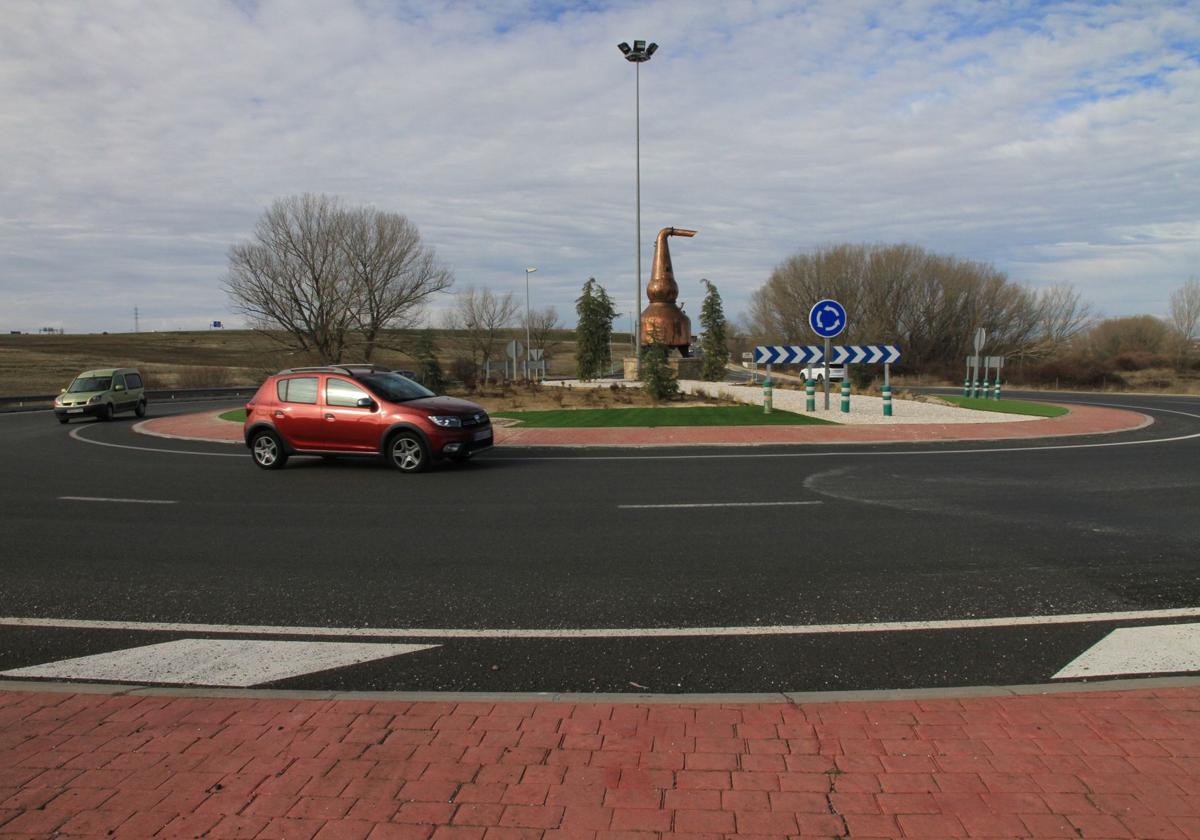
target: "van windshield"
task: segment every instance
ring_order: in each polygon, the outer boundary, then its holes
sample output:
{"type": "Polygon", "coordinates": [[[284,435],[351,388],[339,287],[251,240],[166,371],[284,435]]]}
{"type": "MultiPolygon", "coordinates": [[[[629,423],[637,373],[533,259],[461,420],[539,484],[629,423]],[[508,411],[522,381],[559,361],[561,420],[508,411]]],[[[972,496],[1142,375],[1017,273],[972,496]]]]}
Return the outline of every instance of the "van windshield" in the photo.
{"type": "Polygon", "coordinates": [[[360,381],[369,387],[376,395],[390,402],[400,402],[436,396],[433,392],[419,384],[403,376],[392,373],[378,373],[362,376],[360,381]]]}
{"type": "Polygon", "coordinates": [[[112,381],[112,377],[80,377],[73,381],[68,390],[69,393],[80,393],[98,391],[105,391],[110,389],[112,381]]]}

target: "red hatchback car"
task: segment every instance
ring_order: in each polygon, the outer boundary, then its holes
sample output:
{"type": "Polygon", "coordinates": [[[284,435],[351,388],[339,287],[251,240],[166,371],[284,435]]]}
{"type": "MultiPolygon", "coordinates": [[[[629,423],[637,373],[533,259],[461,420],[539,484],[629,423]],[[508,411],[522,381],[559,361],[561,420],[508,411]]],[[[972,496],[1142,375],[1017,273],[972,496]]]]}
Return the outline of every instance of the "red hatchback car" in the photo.
{"type": "Polygon", "coordinates": [[[434,459],[464,460],[493,444],[492,426],[485,409],[469,401],[437,395],[412,380],[379,367],[364,365],[340,365],[323,367],[287,369],[268,378],[247,405],[243,436],[256,465],[264,469],[282,469],[290,455],[379,455],[402,472],[423,472],[434,459]]]}

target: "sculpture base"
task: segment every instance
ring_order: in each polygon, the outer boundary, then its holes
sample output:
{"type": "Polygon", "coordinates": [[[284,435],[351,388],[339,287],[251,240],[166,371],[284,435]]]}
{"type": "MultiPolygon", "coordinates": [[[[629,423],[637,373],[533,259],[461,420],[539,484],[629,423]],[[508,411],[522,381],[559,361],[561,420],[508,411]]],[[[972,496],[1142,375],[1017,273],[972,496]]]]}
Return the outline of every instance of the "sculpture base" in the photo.
{"type": "MultiPolygon", "coordinates": [[[[673,352],[668,358],[668,364],[674,372],[677,379],[699,380],[701,377],[702,361],[694,357],[683,357],[673,352]]],[[[639,372],[638,359],[634,357],[624,357],[623,362],[624,379],[628,381],[637,381],[639,372]]]]}

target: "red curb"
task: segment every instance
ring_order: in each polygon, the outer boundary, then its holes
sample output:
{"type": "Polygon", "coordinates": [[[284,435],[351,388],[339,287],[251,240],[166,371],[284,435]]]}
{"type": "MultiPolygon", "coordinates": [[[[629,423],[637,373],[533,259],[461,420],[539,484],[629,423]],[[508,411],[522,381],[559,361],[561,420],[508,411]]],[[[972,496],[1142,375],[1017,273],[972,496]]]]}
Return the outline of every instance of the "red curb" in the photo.
{"type": "MultiPolygon", "coordinates": [[[[578,447],[583,446],[631,447],[720,445],[847,444],[911,442],[1015,440],[1103,434],[1140,429],[1154,422],[1150,417],[1133,411],[1068,404],[1069,413],[1058,418],[971,424],[912,424],[836,426],[772,426],[617,428],[544,428],[495,427],[496,445],[515,447],[548,446],[578,447]]],[[[221,420],[216,412],[147,419],[133,428],[140,433],[170,438],[242,444],[242,424],[221,420]]]]}
{"type": "Polygon", "coordinates": [[[271,699],[40,692],[0,691],[0,837],[379,837],[666,838],[675,833],[901,837],[1200,837],[1200,686],[1034,695],[787,704],[652,704],[271,699]]]}

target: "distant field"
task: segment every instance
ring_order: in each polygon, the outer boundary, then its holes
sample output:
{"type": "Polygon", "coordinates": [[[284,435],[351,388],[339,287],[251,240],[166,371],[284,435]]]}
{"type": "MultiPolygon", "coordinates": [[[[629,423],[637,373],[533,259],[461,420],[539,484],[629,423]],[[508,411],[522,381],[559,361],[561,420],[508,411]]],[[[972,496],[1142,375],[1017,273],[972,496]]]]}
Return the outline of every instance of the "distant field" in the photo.
{"type": "Polygon", "coordinates": [[[799,414],[777,410],[765,415],[761,407],[751,406],[698,406],[694,407],[654,407],[495,412],[493,416],[521,421],[520,426],[528,428],[571,427],[653,427],[686,426],[798,425],[836,425],[827,421],[799,414]]]}
{"type": "MultiPolygon", "coordinates": [[[[137,367],[142,371],[150,388],[216,387],[258,384],[268,375],[284,368],[313,364],[315,360],[290,352],[268,336],[248,330],[185,331],[66,335],[0,335],[0,395],[32,395],[56,393],[82,370],[103,367],[137,367]]],[[[549,365],[553,375],[563,375],[573,370],[575,342],[561,340],[549,365]]],[[[396,368],[414,368],[415,361],[406,351],[377,350],[374,362],[396,368]]],[[[455,346],[454,335],[435,330],[439,360],[446,368],[461,352],[455,346]]],[[[389,334],[387,343],[399,348],[412,347],[416,331],[403,331],[389,334]]],[[[346,361],[358,360],[350,354],[346,361]]]]}
{"type": "Polygon", "coordinates": [[[994,400],[979,398],[971,398],[938,394],[938,398],[971,410],[988,411],[1022,415],[1049,417],[1058,417],[1068,413],[1068,409],[1055,405],[1040,403],[1010,400],[994,400]]]}

